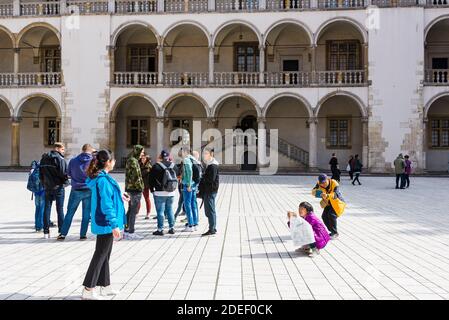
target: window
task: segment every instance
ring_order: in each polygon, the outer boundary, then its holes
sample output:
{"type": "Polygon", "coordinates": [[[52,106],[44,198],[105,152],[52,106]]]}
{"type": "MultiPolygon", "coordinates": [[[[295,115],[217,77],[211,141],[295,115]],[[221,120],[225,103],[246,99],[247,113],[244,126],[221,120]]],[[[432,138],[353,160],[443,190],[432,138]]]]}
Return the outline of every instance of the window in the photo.
{"type": "Polygon", "coordinates": [[[430,131],[431,129],[430,139],[431,147],[434,148],[449,148],[449,118],[441,118],[439,119],[432,119],[430,120],[431,126],[430,131]]]}
{"type": "Polygon", "coordinates": [[[128,121],[128,131],[127,144],[129,148],[135,145],[139,144],[146,147],[150,146],[150,119],[146,118],[129,118],[128,121]]]}
{"type": "Polygon", "coordinates": [[[449,59],[447,58],[432,58],[432,69],[448,69],[449,67],[448,61],[449,59]]]}
{"type": "Polygon", "coordinates": [[[60,47],[44,47],[41,52],[42,62],[41,71],[44,72],[61,72],[61,52],[59,48],[60,47]]]}
{"type": "MultiPolygon", "coordinates": [[[[190,126],[191,120],[189,119],[175,119],[173,120],[172,121],[172,130],[180,129],[184,129],[188,131],[189,132],[189,136],[191,134],[190,130],[190,126]]],[[[175,145],[182,141],[182,137],[178,137],[177,140],[177,142],[172,141],[172,145],[175,145]]],[[[184,139],[184,143],[187,143],[186,139],[185,141],[184,139]]],[[[190,136],[189,137],[189,143],[190,141],[190,136]]]]}
{"type": "Polygon", "coordinates": [[[128,46],[128,60],[127,71],[134,72],[156,72],[156,47],[153,45],[138,45],[134,46],[128,46]]]}
{"type": "Polygon", "coordinates": [[[234,62],[235,66],[234,67],[234,71],[241,72],[259,72],[259,51],[257,42],[252,42],[248,43],[235,43],[234,46],[235,58],[234,62]]]}
{"type": "Polygon", "coordinates": [[[60,141],[60,121],[55,118],[46,118],[45,121],[44,142],[45,147],[50,147],[52,146],[58,141],[60,141]]]}
{"type": "Polygon", "coordinates": [[[350,142],[351,144],[350,137],[350,132],[351,120],[348,118],[329,118],[328,121],[328,131],[327,148],[351,148],[350,142]]]}
{"type": "Polygon", "coordinates": [[[336,41],[332,40],[327,42],[327,70],[331,71],[334,70],[356,70],[361,68],[360,53],[360,45],[358,40],[354,40],[336,41]]]}

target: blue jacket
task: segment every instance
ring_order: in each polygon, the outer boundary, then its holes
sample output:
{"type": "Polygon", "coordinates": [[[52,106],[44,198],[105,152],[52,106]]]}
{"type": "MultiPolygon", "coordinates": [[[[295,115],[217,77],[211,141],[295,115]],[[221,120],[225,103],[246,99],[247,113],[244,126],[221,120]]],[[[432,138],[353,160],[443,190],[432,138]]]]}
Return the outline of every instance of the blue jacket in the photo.
{"type": "Polygon", "coordinates": [[[118,227],[122,231],[124,227],[125,215],[125,210],[120,187],[116,181],[108,174],[103,170],[97,177],[93,179],[87,178],[86,183],[92,192],[91,201],[91,230],[93,234],[99,235],[112,233],[112,230],[118,227]]]}
{"type": "Polygon", "coordinates": [[[67,173],[71,180],[71,184],[72,188],[77,190],[82,189],[88,188],[85,182],[87,178],[86,172],[89,165],[92,159],[92,155],[87,153],[81,153],[76,157],[70,160],[67,173]]]}

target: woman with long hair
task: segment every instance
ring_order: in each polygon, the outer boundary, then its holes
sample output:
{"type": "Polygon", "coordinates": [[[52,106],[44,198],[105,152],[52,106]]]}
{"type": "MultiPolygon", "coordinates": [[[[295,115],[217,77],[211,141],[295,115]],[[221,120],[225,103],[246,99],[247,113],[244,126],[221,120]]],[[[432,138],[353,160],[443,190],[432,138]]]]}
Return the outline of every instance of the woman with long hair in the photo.
{"type": "Polygon", "coordinates": [[[91,229],[92,233],[97,235],[95,251],[91,261],[83,283],[84,288],[82,294],[82,299],[93,300],[100,300],[101,296],[98,295],[95,290],[97,286],[101,287],[101,295],[115,295],[119,293],[111,289],[110,280],[109,262],[114,238],[119,240],[124,226],[125,216],[124,201],[128,201],[127,197],[123,195],[118,184],[108,173],[114,169],[115,161],[110,151],[106,150],[101,150],[94,155],[87,171],[87,177],[86,184],[90,188],[92,193],[91,204],[91,229]]]}

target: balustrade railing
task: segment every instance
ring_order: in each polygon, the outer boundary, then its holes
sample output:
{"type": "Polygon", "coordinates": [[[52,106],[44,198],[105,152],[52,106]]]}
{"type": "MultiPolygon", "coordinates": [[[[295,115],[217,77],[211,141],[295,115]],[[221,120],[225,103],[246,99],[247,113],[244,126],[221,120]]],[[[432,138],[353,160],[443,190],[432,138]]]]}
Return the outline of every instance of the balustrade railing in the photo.
{"type": "Polygon", "coordinates": [[[68,13],[90,14],[107,13],[108,11],[108,1],[106,0],[100,1],[78,0],[73,1],[71,0],[67,0],[67,5],[70,12],[68,13]]]}
{"type": "Polygon", "coordinates": [[[61,72],[41,72],[39,73],[17,73],[18,86],[56,86],[61,84],[61,72]]]}
{"type": "Polygon", "coordinates": [[[117,0],[115,3],[115,12],[120,14],[139,13],[148,13],[157,12],[157,0],[134,1],[126,0],[117,0]]]}
{"type": "Polygon", "coordinates": [[[266,2],[266,6],[267,10],[271,10],[275,11],[282,10],[299,10],[303,9],[310,8],[310,0],[267,0],[266,2]]]}
{"type": "Polygon", "coordinates": [[[0,3],[0,17],[12,16],[13,14],[13,3],[0,3]]]}
{"type": "Polygon", "coordinates": [[[208,72],[164,72],[163,74],[164,82],[163,82],[165,86],[184,87],[197,87],[206,86],[208,83],[208,72]]]}
{"type": "Polygon", "coordinates": [[[444,6],[442,7],[446,6],[449,6],[449,0],[427,0],[427,6],[444,6]]]}
{"type": "Polygon", "coordinates": [[[207,12],[208,10],[208,0],[165,0],[165,12],[190,12],[188,13],[195,12],[207,12]]]}
{"type": "Polygon", "coordinates": [[[315,75],[314,83],[319,86],[330,86],[349,85],[347,86],[356,85],[362,85],[366,83],[365,71],[361,70],[345,70],[343,71],[317,71],[315,75]]]}
{"type": "Polygon", "coordinates": [[[318,7],[321,9],[330,9],[349,8],[364,8],[365,6],[365,0],[318,0],[318,7]]]}
{"type": "Polygon", "coordinates": [[[15,80],[15,74],[13,73],[0,73],[0,87],[3,86],[10,86],[14,84],[15,80]]]}
{"type": "Polygon", "coordinates": [[[158,81],[158,72],[114,72],[114,79],[113,83],[118,86],[153,86],[157,85],[158,81]]]}
{"type": "Polygon", "coordinates": [[[254,11],[259,10],[259,1],[257,0],[216,0],[215,3],[215,10],[218,12],[244,11],[254,11]]]}
{"type": "Polygon", "coordinates": [[[256,86],[260,83],[259,79],[260,73],[258,72],[214,72],[214,84],[217,86],[256,86]]]}
{"type": "Polygon", "coordinates": [[[379,7],[406,7],[415,6],[419,5],[419,0],[371,0],[371,5],[379,7]]]}
{"type": "Polygon", "coordinates": [[[448,77],[449,73],[449,69],[430,69],[425,71],[425,82],[426,84],[437,85],[449,85],[448,77]]]}
{"type": "Polygon", "coordinates": [[[266,86],[279,87],[289,87],[287,86],[298,87],[309,86],[312,82],[313,78],[311,72],[264,72],[266,86]]]}
{"type": "Polygon", "coordinates": [[[60,6],[59,1],[43,2],[39,1],[21,1],[20,6],[20,15],[25,16],[51,16],[60,14],[60,6]]]}

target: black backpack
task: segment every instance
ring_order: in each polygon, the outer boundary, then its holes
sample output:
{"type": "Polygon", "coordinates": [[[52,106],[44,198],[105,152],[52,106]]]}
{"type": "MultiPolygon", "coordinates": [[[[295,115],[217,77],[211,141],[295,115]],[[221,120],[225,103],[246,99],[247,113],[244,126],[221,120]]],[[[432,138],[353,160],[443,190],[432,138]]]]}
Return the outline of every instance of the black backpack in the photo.
{"type": "Polygon", "coordinates": [[[174,165],[173,163],[168,167],[163,164],[164,163],[159,163],[159,164],[164,170],[162,181],[162,187],[163,191],[170,192],[177,190],[178,184],[176,173],[174,169],[174,165]]]}
{"type": "Polygon", "coordinates": [[[192,180],[197,184],[200,182],[202,175],[202,167],[200,163],[192,161],[192,172],[193,172],[192,176],[192,180]]]}

